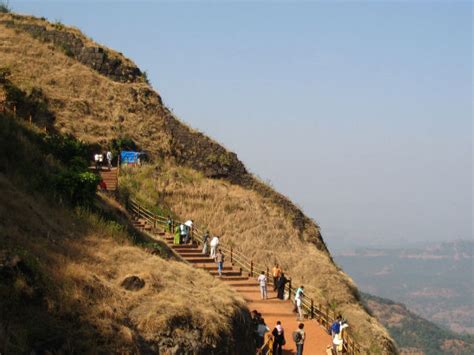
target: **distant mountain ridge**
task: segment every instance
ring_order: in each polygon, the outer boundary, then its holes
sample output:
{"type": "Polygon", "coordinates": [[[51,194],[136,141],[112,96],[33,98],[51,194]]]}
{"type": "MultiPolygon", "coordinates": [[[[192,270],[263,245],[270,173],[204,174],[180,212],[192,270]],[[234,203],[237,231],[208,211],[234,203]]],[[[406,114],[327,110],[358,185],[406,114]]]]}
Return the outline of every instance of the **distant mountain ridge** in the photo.
{"type": "Polygon", "coordinates": [[[350,271],[351,275],[362,290],[382,297],[387,297],[403,303],[416,313],[441,326],[456,332],[474,334],[474,311],[473,307],[474,293],[474,287],[472,279],[474,256],[474,242],[467,240],[458,240],[453,242],[431,243],[420,247],[382,248],[359,248],[341,253],[335,256],[335,260],[345,269],[350,271]]]}
{"type": "Polygon", "coordinates": [[[389,331],[390,335],[394,338],[397,343],[402,354],[470,354],[474,353],[474,336],[470,335],[460,335],[439,326],[419,316],[412,312],[403,304],[394,302],[388,299],[378,297],[365,293],[361,293],[362,300],[370,311],[376,316],[389,331]]]}

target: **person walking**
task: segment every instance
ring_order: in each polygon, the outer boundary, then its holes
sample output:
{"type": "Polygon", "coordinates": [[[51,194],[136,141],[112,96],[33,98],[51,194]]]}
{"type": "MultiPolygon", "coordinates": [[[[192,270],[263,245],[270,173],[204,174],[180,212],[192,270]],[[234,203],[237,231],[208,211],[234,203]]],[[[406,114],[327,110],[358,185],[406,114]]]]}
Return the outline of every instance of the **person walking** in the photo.
{"type": "Polygon", "coordinates": [[[340,354],[339,349],[341,349],[343,344],[343,341],[341,331],[342,316],[338,315],[333,323],[332,322],[331,328],[331,332],[333,348],[333,353],[337,355],[338,354],[340,354]]]}
{"type": "Polygon", "coordinates": [[[257,279],[257,280],[259,283],[261,295],[261,299],[267,299],[267,278],[264,271],[263,270],[257,279]]]}
{"type": "Polygon", "coordinates": [[[112,166],[112,162],[113,156],[111,151],[107,151],[106,156],[107,161],[108,165],[108,169],[111,170],[112,166]]]}
{"type": "Polygon", "coordinates": [[[277,321],[276,325],[272,332],[273,338],[274,338],[273,347],[273,355],[282,355],[283,351],[283,347],[286,343],[285,337],[284,334],[284,330],[282,326],[280,321],[277,321]]]}
{"type": "Polygon", "coordinates": [[[192,237],[193,225],[193,221],[191,220],[189,220],[184,223],[187,229],[186,232],[186,239],[185,244],[188,244],[192,237]]]}
{"type": "Polygon", "coordinates": [[[265,339],[265,334],[270,331],[263,318],[259,318],[258,320],[257,331],[257,339],[256,343],[257,349],[259,349],[264,345],[265,339]]]}
{"type": "Polygon", "coordinates": [[[172,233],[173,219],[172,221],[171,215],[168,215],[167,222],[167,229],[169,233],[172,233]]]}
{"type": "Polygon", "coordinates": [[[220,278],[222,275],[223,266],[224,260],[224,256],[221,250],[222,249],[219,249],[216,255],[215,260],[217,264],[218,268],[218,273],[220,278]]]}
{"type": "Polygon", "coordinates": [[[281,273],[281,275],[278,280],[277,283],[277,297],[282,300],[284,300],[285,286],[287,282],[288,284],[288,280],[285,276],[284,273],[281,273]]]}
{"type": "Polygon", "coordinates": [[[219,238],[218,236],[214,236],[211,241],[210,244],[211,248],[210,257],[213,258],[215,257],[217,248],[219,244],[219,238]]]}
{"type": "Polygon", "coordinates": [[[273,268],[272,270],[273,282],[273,290],[274,292],[277,288],[278,283],[278,279],[280,278],[282,271],[278,264],[276,263],[273,268]]]}
{"type": "Polygon", "coordinates": [[[175,229],[174,238],[173,243],[176,245],[182,244],[181,243],[180,226],[176,226],[175,229]]]}
{"type": "Polygon", "coordinates": [[[179,225],[180,233],[180,243],[186,244],[187,242],[187,232],[188,228],[185,224],[181,224],[179,225]]]}
{"type": "Polygon", "coordinates": [[[203,235],[203,245],[202,254],[207,255],[208,253],[208,245],[209,235],[209,231],[205,231],[207,232],[203,235]]]}
{"type": "Polygon", "coordinates": [[[304,286],[300,286],[297,290],[295,294],[295,309],[297,313],[297,319],[298,321],[302,321],[304,318],[303,319],[302,306],[302,300],[304,296],[304,286]]]}
{"type": "Polygon", "coordinates": [[[293,339],[296,345],[296,349],[297,349],[296,355],[302,355],[303,353],[303,346],[305,341],[305,337],[304,324],[299,322],[298,329],[293,332],[293,339]]]}
{"type": "Polygon", "coordinates": [[[252,329],[254,334],[254,338],[257,348],[259,343],[258,327],[260,323],[261,315],[258,311],[254,310],[251,313],[252,325],[252,329]]]}

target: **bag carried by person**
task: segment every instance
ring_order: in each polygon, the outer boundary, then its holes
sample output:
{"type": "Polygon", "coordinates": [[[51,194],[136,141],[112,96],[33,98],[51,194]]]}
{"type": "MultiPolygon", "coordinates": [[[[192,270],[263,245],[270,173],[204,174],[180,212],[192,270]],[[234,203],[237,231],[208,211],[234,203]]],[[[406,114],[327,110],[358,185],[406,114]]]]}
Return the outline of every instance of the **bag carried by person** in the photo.
{"type": "Polygon", "coordinates": [[[301,341],[302,337],[300,332],[298,331],[294,331],[292,335],[293,335],[293,339],[295,343],[299,343],[301,341]]]}

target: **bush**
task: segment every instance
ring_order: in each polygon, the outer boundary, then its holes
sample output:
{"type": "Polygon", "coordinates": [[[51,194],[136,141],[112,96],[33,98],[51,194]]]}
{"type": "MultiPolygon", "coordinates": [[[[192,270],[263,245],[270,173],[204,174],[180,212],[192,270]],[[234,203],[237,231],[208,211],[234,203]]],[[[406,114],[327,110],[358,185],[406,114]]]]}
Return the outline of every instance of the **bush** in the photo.
{"type": "Polygon", "coordinates": [[[79,172],[70,170],[66,170],[55,176],[55,190],[60,196],[65,197],[72,203],[82,205],[91,205],[95,197],[97,186],[100,181],[100,177],[97,175],[88,171],[84,172],[79,172]]]}
{"type": "Polygon", "coordinates": [[[11,11],[11,9],[9,5],[9,1],[7,0],[2,0],[4,1],[0,1],[0,13],[10,13],[11,11]]]}

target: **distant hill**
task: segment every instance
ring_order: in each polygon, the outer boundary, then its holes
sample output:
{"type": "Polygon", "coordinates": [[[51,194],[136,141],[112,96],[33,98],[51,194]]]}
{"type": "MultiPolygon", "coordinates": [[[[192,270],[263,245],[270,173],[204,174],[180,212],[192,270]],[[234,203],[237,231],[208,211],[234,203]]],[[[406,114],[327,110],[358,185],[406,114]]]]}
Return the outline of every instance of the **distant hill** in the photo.
{"type": "Polygon", "coordinates": [[[474,354],[474,336],[470,335],[460,335],[446,329],[442,328],[431,322],[409,311],[405,305],[391,301],[391,300],[363,293],[361,295],[364,302],[372,313],[383,323],[397,343],[402,354],[474,354]]]}
{"type": "Polygon", "coordinates": [[[421,246],[398,248],[362,248],[337,254],[334,259],[346,270],[350,270],[351,275],[362,291],[388,298],[405,304],[416,313],[439,325],[460,333],[474,334],[474,288],[472,276],[473,268],[474,241],[461,241],[425,244],[421,246]]]}

